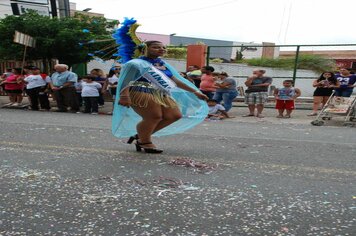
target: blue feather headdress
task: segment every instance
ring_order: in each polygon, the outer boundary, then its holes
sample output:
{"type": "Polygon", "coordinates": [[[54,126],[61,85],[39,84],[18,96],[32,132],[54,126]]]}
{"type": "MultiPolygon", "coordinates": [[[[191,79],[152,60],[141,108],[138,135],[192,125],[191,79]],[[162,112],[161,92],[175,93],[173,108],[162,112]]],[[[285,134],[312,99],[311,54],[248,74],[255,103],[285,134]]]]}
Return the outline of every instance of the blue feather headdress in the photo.
{"type": "Polygon", "coordinates": [[[121,63],[125,63],[135,57],[138,57],[140,53],[138,49],[137,48],[141,43],[140,39],[135,34],[136,30],[139,26],[140,25],[135,22],[137,22],[135,19],[131,18],[125,18],[123,23],[122,23],[120,28],[112,35],[118,45],[118,51],[116,55],[120,57],[119,62],[121,63]]]}

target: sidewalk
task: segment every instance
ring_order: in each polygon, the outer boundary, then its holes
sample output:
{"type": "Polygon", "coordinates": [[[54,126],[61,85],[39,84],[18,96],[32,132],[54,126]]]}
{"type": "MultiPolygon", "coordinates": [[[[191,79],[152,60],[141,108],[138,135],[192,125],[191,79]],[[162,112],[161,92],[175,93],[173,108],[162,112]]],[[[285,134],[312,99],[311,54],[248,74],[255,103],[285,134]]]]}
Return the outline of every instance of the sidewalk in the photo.
{"type": "MultiPolygon", "coordinates": [[[[226,121],[233,122],[263,123],[284,124],[310,124],[311,121],[315,120],[316,117],[311,117],[307,116],[311,111],[312,104],[308,102],[298,101],[296,103],[296,110],[292,112],[292,117],[288,119],[282,118],[276,118],[277,113],[274,102],[270,102],[266,104],[266,107],[263,113],[264,118],[249,117],[241,117],[249,112],[246,104],[241,101],[237,101],[239,102],[234,102],[233,107],[230,111],[229,114],[235,118],[228,119],[221,121],[207,121],[210,122],[222,122],[226,121]]],[[[334,118],[330,121],[325,122],[325,126],[343,126],[343,122],[345,117],[341,116],[334,118]]],[[[104,107],[99,108],[99,115],[109,115],[112,110],[112,102],[105,102],[104,107]]],[[[0,96],[0,107],[9,102],[8,97],[6,96],[0,96]]],[[[50,99],[52,110],[56,110],[56,103],[51,99],[50,99]]],[[[27,96],[23,101],[24,104],[29,104],[27,96]]],[[[0,108],[0,110],[5,108],[0,108]]]]}

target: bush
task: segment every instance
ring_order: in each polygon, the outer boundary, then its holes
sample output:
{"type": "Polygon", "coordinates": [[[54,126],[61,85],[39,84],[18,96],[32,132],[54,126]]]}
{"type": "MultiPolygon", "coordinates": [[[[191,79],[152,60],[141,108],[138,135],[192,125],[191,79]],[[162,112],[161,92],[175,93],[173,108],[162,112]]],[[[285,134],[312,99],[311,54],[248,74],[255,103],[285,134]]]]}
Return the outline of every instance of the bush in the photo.
{"type": "Polygon", "coordinates": [[[187,48],[185,47],[168,47],[167,49],[167,53],[165,57],[167,58],[184,59],[186,58],[187,52],[187,48]]]}

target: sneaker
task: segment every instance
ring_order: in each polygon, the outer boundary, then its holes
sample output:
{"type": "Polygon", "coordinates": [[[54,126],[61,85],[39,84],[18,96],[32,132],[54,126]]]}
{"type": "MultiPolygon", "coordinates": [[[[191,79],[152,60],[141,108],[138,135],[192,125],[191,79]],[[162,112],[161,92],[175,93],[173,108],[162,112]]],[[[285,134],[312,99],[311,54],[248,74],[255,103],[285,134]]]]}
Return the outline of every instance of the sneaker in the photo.
{"type": "Polygon", "coordinates": [[[92,112],[91,115],[98,115],[98,113],[96,112],[92,112]]]}
{"type": "Polygon", "coordinates": [[[20,104],[16,102],[11,105],[12,106],[19,106],[20,104]]]}

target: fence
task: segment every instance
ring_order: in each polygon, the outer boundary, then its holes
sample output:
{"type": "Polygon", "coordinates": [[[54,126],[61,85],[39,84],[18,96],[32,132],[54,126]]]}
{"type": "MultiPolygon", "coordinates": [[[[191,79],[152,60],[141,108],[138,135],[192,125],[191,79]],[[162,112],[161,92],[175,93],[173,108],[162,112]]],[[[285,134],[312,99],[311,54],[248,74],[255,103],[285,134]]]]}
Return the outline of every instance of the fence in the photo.
{"type": "MultiPolygon", "coordinates": [[[[299,77],[303,78],[304,76],[297,75],[299,69],[310,70],[319,73],[326,70],[334,70],[340,67],[346,67],[356,70],[356,44],[341,44],[309,45],[265,45],[249,44],[245,45],[243,44],[236,46],[208,46],[206,60],[206,65],[209,65],[220,60],[221,63],[234,64],[240,64],[255,65],[263,67],[287,69],[292,71],[289,77],[295,81],[299,77]]],[[[237,73],[232,74],[237,75],[237,73]]]]}

